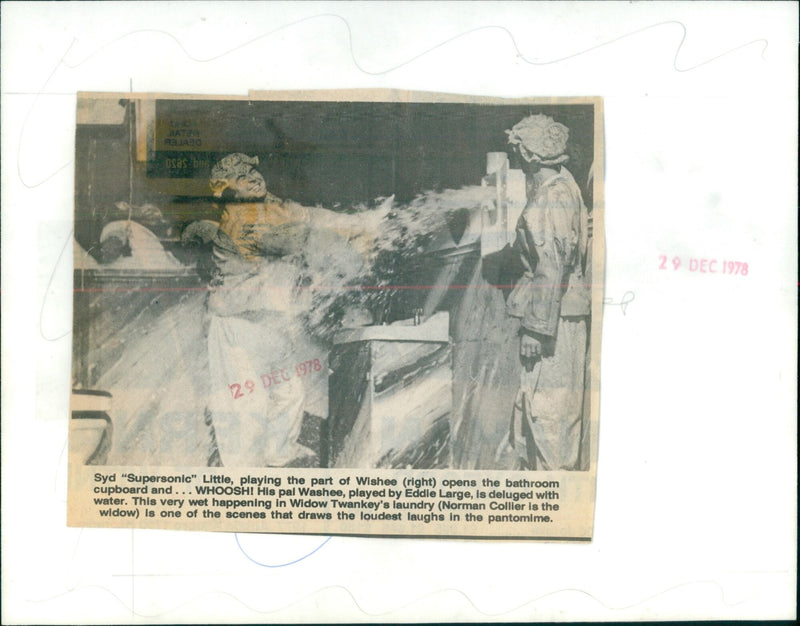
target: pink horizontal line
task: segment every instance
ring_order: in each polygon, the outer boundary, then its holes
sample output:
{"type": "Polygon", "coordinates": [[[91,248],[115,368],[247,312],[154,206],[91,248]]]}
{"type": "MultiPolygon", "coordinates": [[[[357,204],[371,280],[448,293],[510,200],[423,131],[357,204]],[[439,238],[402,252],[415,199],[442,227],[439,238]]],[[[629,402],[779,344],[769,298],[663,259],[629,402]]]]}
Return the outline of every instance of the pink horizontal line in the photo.
{"type": "MultiPolygon", "coordinates": [[[[253,292],[276,290],[315,289],[320,290],[325,289],[333,291],[354,291],[358,290],[369,291],[387,291],[396,290],[401,291],[430,290],[442,287],[435,285],[387,285],[383,286],[357,285],[351,286],[323,287],[319,286],[308,286],[288,287],[278,286],[261,289],[246,287],[214,287],[214,291],[255,291],[253,292]]],[[[212,291],[207,287],[152,287],[130,288],[99,288],[75,288],[73,292],[87,293],[110,292],[110,293],[123,292],[178,292],[182,291],[193,292],[212,291]]],[[[482,288],[513,289],[517,285],[488,285],[449,285],[445,289],[461,290],[471,288],[482,288]]],[[[543,289],[555,287],[566,288],[568,284],[558,285],[528,285],[529,288],[543,289]]],[[[573,285],[588,287],[600,286],[600,284],[580,283],[573,285]]]]}

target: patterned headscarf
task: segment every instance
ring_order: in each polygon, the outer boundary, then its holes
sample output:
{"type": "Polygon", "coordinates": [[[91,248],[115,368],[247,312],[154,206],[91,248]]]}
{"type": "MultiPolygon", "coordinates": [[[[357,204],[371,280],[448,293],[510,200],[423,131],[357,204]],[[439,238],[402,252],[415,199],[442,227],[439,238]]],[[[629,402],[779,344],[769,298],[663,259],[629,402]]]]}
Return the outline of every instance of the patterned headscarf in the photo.
{"type": "Polygon", "coordinates": [[[570,130],[562,124],[554,121],[551,117],[541,114],[527,116],[509,130],[504,131],[509,135],[509,143],[517,146],[521,156],[528,162],[534,162],[544,165],[555,165],[566,162],[569,158],[565,153],[570,130]]]}

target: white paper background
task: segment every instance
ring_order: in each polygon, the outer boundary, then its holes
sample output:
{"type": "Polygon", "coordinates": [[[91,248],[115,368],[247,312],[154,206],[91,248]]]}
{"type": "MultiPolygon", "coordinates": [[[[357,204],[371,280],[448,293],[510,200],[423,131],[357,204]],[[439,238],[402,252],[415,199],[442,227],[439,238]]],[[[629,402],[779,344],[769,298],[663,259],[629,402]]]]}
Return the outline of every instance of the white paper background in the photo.
{"type": "Polygon", "coordinates": [[[111,3],[2,3],[2,499],[3,622],[345,621],[714,618],[792,618],[796,586],[796,383],[797,3],[343,3],[111,3]],[[71,233],[76,90],[243,94],[250,89],[381,87],[499,96],[601,95],[605,97],[607,296],[617,301],[628,291],[636,293],[624,316],[619,307],[607,306],[603,334],[600,449],[595,538],[588,544],[333,538],[305,559],[325,538],[66,528],[65,498],[71,311],[71,233]],[[747,277],[658,269],[660,254],[747,261],[747,277]]]}

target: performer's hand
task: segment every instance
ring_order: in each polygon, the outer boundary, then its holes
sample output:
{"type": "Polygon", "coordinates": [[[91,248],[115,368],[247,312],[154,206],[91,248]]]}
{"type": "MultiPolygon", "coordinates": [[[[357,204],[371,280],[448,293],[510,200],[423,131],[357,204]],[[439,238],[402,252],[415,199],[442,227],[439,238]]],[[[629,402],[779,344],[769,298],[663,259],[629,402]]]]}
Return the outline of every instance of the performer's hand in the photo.
{"type": "Polygon", "coordinates": [[[521,337],[520,346],[520,355],[522,359],[537,359],[542,357],[542,345],[539,340],[527,334],[523,334],[521,337]]]}

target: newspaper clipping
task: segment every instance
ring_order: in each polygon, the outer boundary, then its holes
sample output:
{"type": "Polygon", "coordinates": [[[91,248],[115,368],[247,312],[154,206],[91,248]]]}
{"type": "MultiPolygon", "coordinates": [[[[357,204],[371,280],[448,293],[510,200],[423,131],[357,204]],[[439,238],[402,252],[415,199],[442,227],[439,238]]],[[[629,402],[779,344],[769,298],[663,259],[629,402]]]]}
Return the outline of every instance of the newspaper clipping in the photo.
{"type": "Polygon", "coordinates": [[[69,449],[68,525],[226,531],[404,536],[591,539],[597,465],[599,358],[603,289],[603,122],[601,98],[496,99],[395,91],[254,92],[245,97],[86,93],[78,95],[75,172],[73,365],[69,449]]]}

